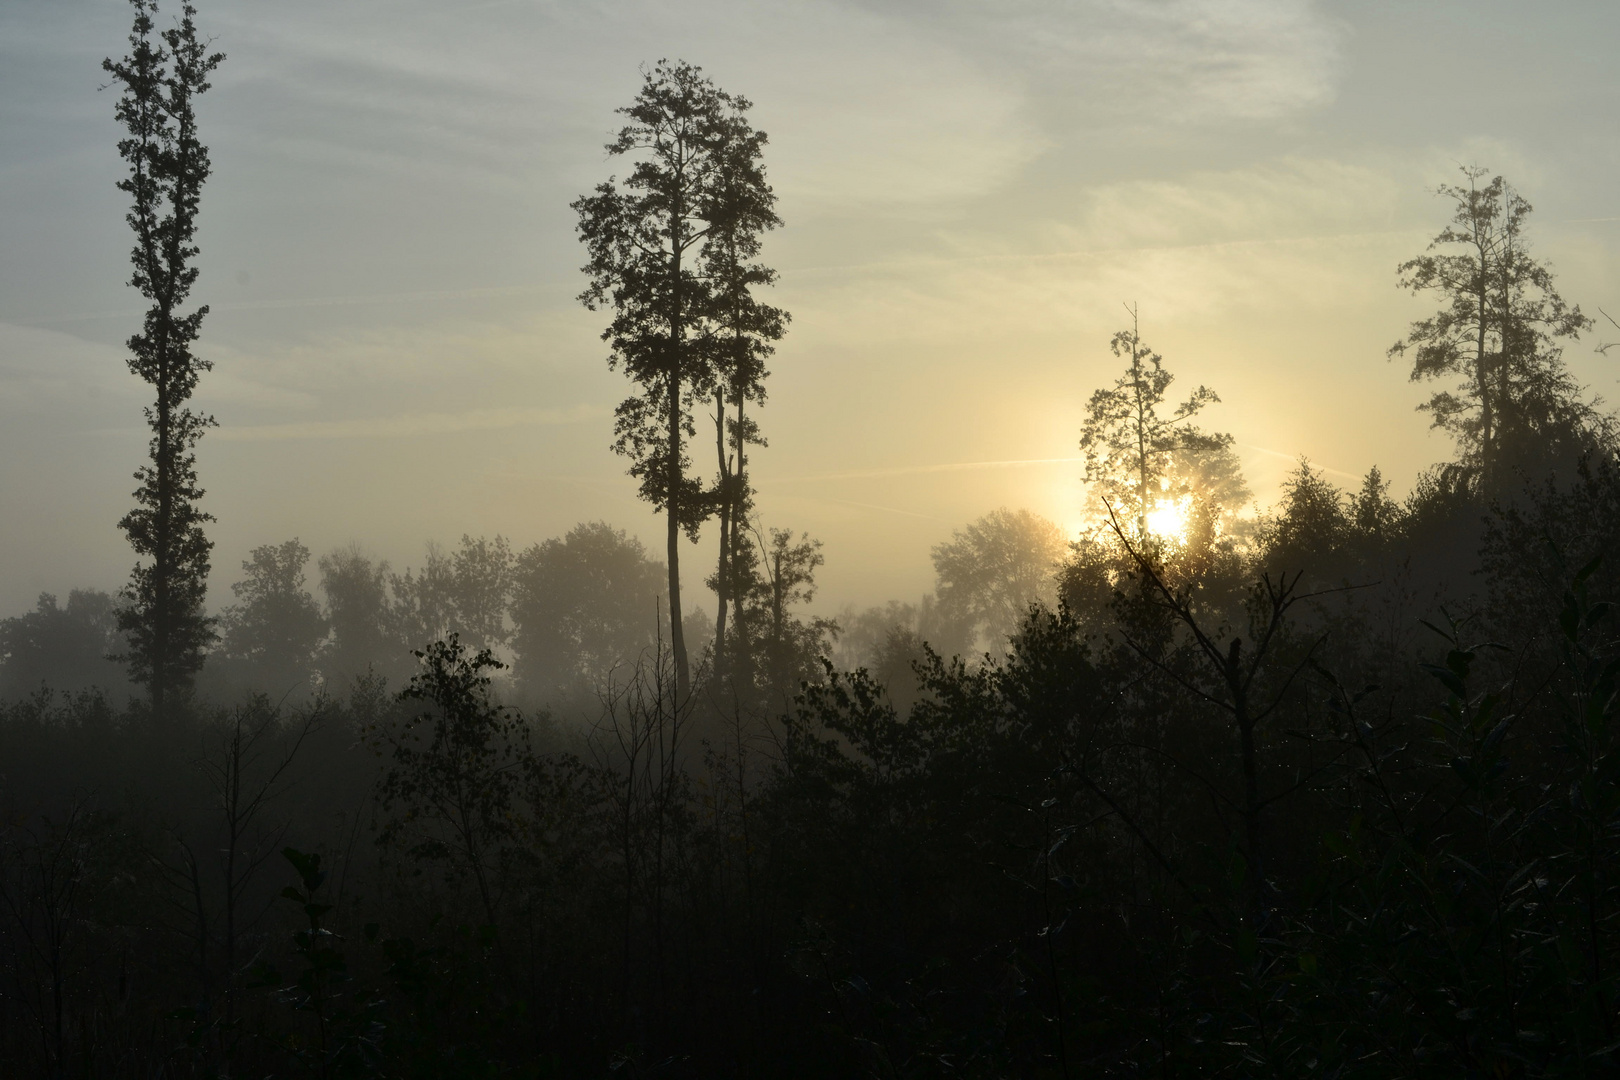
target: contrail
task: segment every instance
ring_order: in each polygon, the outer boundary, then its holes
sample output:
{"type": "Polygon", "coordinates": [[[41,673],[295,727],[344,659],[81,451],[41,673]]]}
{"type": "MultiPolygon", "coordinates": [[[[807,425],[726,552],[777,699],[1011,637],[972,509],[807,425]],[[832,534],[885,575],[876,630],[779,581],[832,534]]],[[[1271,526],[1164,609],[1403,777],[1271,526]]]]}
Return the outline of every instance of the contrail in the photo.
{"type": "MultiPolygon", "coordinates": [[[[1296,462],[1300,459],[1301,455],[1284,453],[1267,448],[1245,443],[1233,443],[1237,446],[1268,455],[1296,462]]],[[[1311,465],[1319,470],[1358,481],[1364,478],[1362,476],[1317,463],[1313,461],[1311,465]]]]}
{"type": "Polygon", "coordinates": [[[1010,468],[1063,463],[1068,464],[1084,462],[1085,458],[1066,457],[1060,458],[991,460],[987,461],[948,463],[846,471],[840,472],[787,477],[778,477],[760,480],[761,484],[776,483],[811,482],[873,478],[959,471],[989,468],[1010,468]]]}

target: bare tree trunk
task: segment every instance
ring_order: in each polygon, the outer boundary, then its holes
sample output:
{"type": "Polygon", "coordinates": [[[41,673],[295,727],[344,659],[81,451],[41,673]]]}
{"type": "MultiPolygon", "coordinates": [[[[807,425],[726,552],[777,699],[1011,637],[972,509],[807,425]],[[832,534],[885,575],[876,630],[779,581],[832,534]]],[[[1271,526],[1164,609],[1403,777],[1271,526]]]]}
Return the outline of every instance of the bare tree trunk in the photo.
{"type": "Polygon", "coordinates": [[[682,624],[679,563],[679,537],[680,533],[679,506],[681,436],[680,427],[680,379],[677,359],[673,361],[669,381],[668,423],[669,427],[669,461],[667,469],[667,546],[669,603],[671,627],[671,649],[675,661],[678,697],[685,698],[689,689],[689,671],[682,624]]]}
{"type": "MultiPolygon", "coordinates": [[[[733,576],[737,576],[736,553],[741,549],[741,538],[748,509],[747,491],[746,450],[744,439],[744,399],[740,394],[736,401],[737,413],[733,429],[735,436],[737,503],[731,516],[729,546],[733,556],[733,576]]],[[[733,683],[741,676],[747,674],[751,645],[747,637],[744,619],[744,592],[739,581],[733,581],[731,590],[733,609],[733,683]]]]}
{"type": "Polygon", "coordinates": [[[1488,317],[1488,291],[1490,256],[1488,239],[1480,235],[1480,227],[1476,213],[1473,227],[1479,262],[1479,285],[1477,297],[1476,358],[1476,383],[1481,407],[1480,469],[1482,485],[1488,489],[1493,479],[1495,460],[1494,412],[1487,357],[1488,317]]]}
{"type": "Polygon", "coordinates": [[[730,578],[731,524],[734,497],[729,459],[725,443],[725,414],[723,393],[716,391],[716,444],[718,461],[720,497],[719,502],[720,528],[716,586],[718,606],[714,644],[714,674],[718,679],[726,669],[726,639],[730,578]]]}

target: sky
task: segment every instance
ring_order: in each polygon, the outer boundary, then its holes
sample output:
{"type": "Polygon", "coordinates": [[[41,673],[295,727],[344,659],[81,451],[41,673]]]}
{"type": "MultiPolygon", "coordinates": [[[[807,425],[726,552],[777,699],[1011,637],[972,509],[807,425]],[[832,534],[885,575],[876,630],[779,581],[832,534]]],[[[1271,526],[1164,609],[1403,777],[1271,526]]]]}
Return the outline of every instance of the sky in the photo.
{"type": "MultiPolygon", "coordinates": [[[[1075,530],[1086,506],[1077,441],[1087,398],[1119,373],[1107,342],[1137,304],[1143,336],[1187,390],[1203,382],[1220,394],[1206,427],[1232,433],[1261,507],[1302,454],[1344,486],[1377,464],[1400,492],[1451,448],[1412,408],[1429,393],[1384,353],[1433,303],[1398,290],[1395,266],[1422,251],[1450,214],[1433,190],[1471,162],[1505,175],[1535,206],[1530,235],[1569,300],[1620,314],[1620,63],[1620,4],[1578,2],[1223,0],[571,0],[198,0],[200,26],[228,56],[197,111],[215,169],[202,197],[198,300],[211,306],[199,351],[214,362],[194,400],[219,421],[197,453],[215,545],[211,603],[223,604],[251,547],[298,537],[318,554],[352,541],[398,568],[422,563],[425,542],[501,533],[519,548],[600,518],[662,549],[660,524],[610,451],[612,411],[628,387],[606,364],[602,314],[585,311],[572,200],[623,167],[602,149],[647,67],[664,57],[697,63],[724,89],[751,99],[784,224],[763,251],[781,276],[772,300],[792,313],[759,417],[770,446],[753,457],[763,524],[806,531],[825,542],[820,608],[917,598],[933,586],[929,549],[995,507],[1027,507],[1075,530]]],[[[122,343],[139,325],[112,104],[99,63],[126,50],[129,8],[112,0],[6,0],[0,7],[0,616],[30,608],[37,592],[121,585],[134,559],[118,529],[144,452],[144,385],[125,368],[122,343]]],[[[1566,351],[1574,373],[1596,393],[1620,401],[1620,362],[1594,352],[1602,332],[1566,351]]],[[[704,543],[682,557],[693,590],[712,557],[704,543]]]]}

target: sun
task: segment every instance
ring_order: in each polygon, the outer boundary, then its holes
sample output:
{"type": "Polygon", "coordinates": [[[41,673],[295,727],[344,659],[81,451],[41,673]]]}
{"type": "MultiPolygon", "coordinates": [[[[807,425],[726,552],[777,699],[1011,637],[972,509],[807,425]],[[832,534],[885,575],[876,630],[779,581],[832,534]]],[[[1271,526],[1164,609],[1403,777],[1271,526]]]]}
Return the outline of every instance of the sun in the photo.
{"type": "Polygon", "coordinates": [[[1145,516],[1146,531],[1150,537],[1179,546],[1186,543],[1192,502],[1191,495],[1183,495],[1178,498],[1161,498],[1156,500],[1145,516]]]}

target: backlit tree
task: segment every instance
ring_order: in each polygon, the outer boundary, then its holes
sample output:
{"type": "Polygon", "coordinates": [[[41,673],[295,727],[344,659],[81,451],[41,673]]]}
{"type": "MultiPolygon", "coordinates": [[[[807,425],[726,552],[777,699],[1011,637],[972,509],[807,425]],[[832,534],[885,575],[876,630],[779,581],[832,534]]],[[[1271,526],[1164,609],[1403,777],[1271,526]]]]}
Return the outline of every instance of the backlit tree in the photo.
{"type": "MultiPolygon", "coordinates": [[[[680,695],[689,692],[690,670],[683,630],[678,541],[683,530],[694,540],[714,501],[691,471],[688,444],[695,436],[694,403],[714,397],[718,380],[715,352],[724,336],[715,325],[720,287],[710,272],[724,260],[709,245],[774,223],[770,194],[756,160],[763,140],[747,123],[748,100],[722,92],[692,64],[662,61],[647,73],[634,103],[618,111],[630,121],[606,147],[611,156],[631,155],[634,164],[624,181],[612,178],[572,204],[579,217],[578,230],[589,253],[588,286],[579,298],[589,308],[610,307],[614,315],[602,338],[610,343],[610,366],[624,369],[636,389],[616,410],[616,452],[631,458],[631,474],[640,481],[640,495],[666,514],[671,643],[680,695]],[[744,226],[736,208],[740,202],[754,206],[744,226]]],[[[738,249],[745,266],[749,250],[744,243],[738,249]]]]}
{"type": "Polygon", "coordinates": [[[1162,358],[1142,341],[1134,309],[1132,328],[1116,333],[1110,345],[1114,355],[1125,359],[1128,367],[1112,386],[1097,390],[1089,400],[1080,445],[1086,460],[1085,478],[1095,501],[1105,501],[1124,528],[1145,539],[1181,543],[1214,526],[1223,515],[1233,514],[1248,496],[1229,433],[1205,433],[1191,422],[1204,407],[1220,400],[1215,392],[1201,385],[1165,416],[1160,411],[1174,376],[1164,368],[1162,358]]]}
{"type": "Polygon", "coordinates": [[[131,0],[135,11],[129,54],[120,61],[105,60],[102,65],[122,91],[114,114],[127,133],[117,146],[130,172],[117,186],[132,198],[127,220],[136,235],[131,283],[150,303],[142,329],[128,340],[130,369],[152,387],[156,400],[145,411],[150,430],[149,461],[137,470],[136,506],[119,523],[140,559],[123,594],[118,626],[128,635],[131,678],[147,687],[154,708],[160,709],[173,692],[185,689],[203,662],[204,649],[214,636],[204,603],[211,545],[201,526],[212,518],[196,505],[203,494],[196,472],[195,445],[213,419],[186,406],[202,373],[212,365],[192,351],[208,306],[182,312],[198,277],[195,237],[200,191],[211,170],[207,149],[199,140],[192,99],[209,89],[208,77],[224,58],[197,36],[192,5],[183,6],[180,22],[160,33],[155,30],[156,0],[131,0]]]}
{"type": "Polygon", "coordinates": [[[1400,286],[1415,293],[1435,293],[1443,306],[1431,317],[1412,323],[1407,335],[1388,350],[1389,358],[1412,356],[1412,381],[1456,379],[1453,390],[1438,390],[1418,408],[1431,414],[1432,424],[1454,437],[1462,468],[1489,489],[1498,487],[1510,466],[1540,466],[1575,457],[1595,439],[1608,439],[1610,424],[1587,400],[1563,364],[1560,340],[1573,340],[1593,322],[1559,296],[1549,266],[1530,256],[1524,224],[1532,208],[1500,175],[1483,184],[1485,169],[1464,167],[1465,185],[1441,185],[1436,192],[1454,203],[1453,221],[1435,237],[1426,253],[1399,266],[1400,286]]]}

